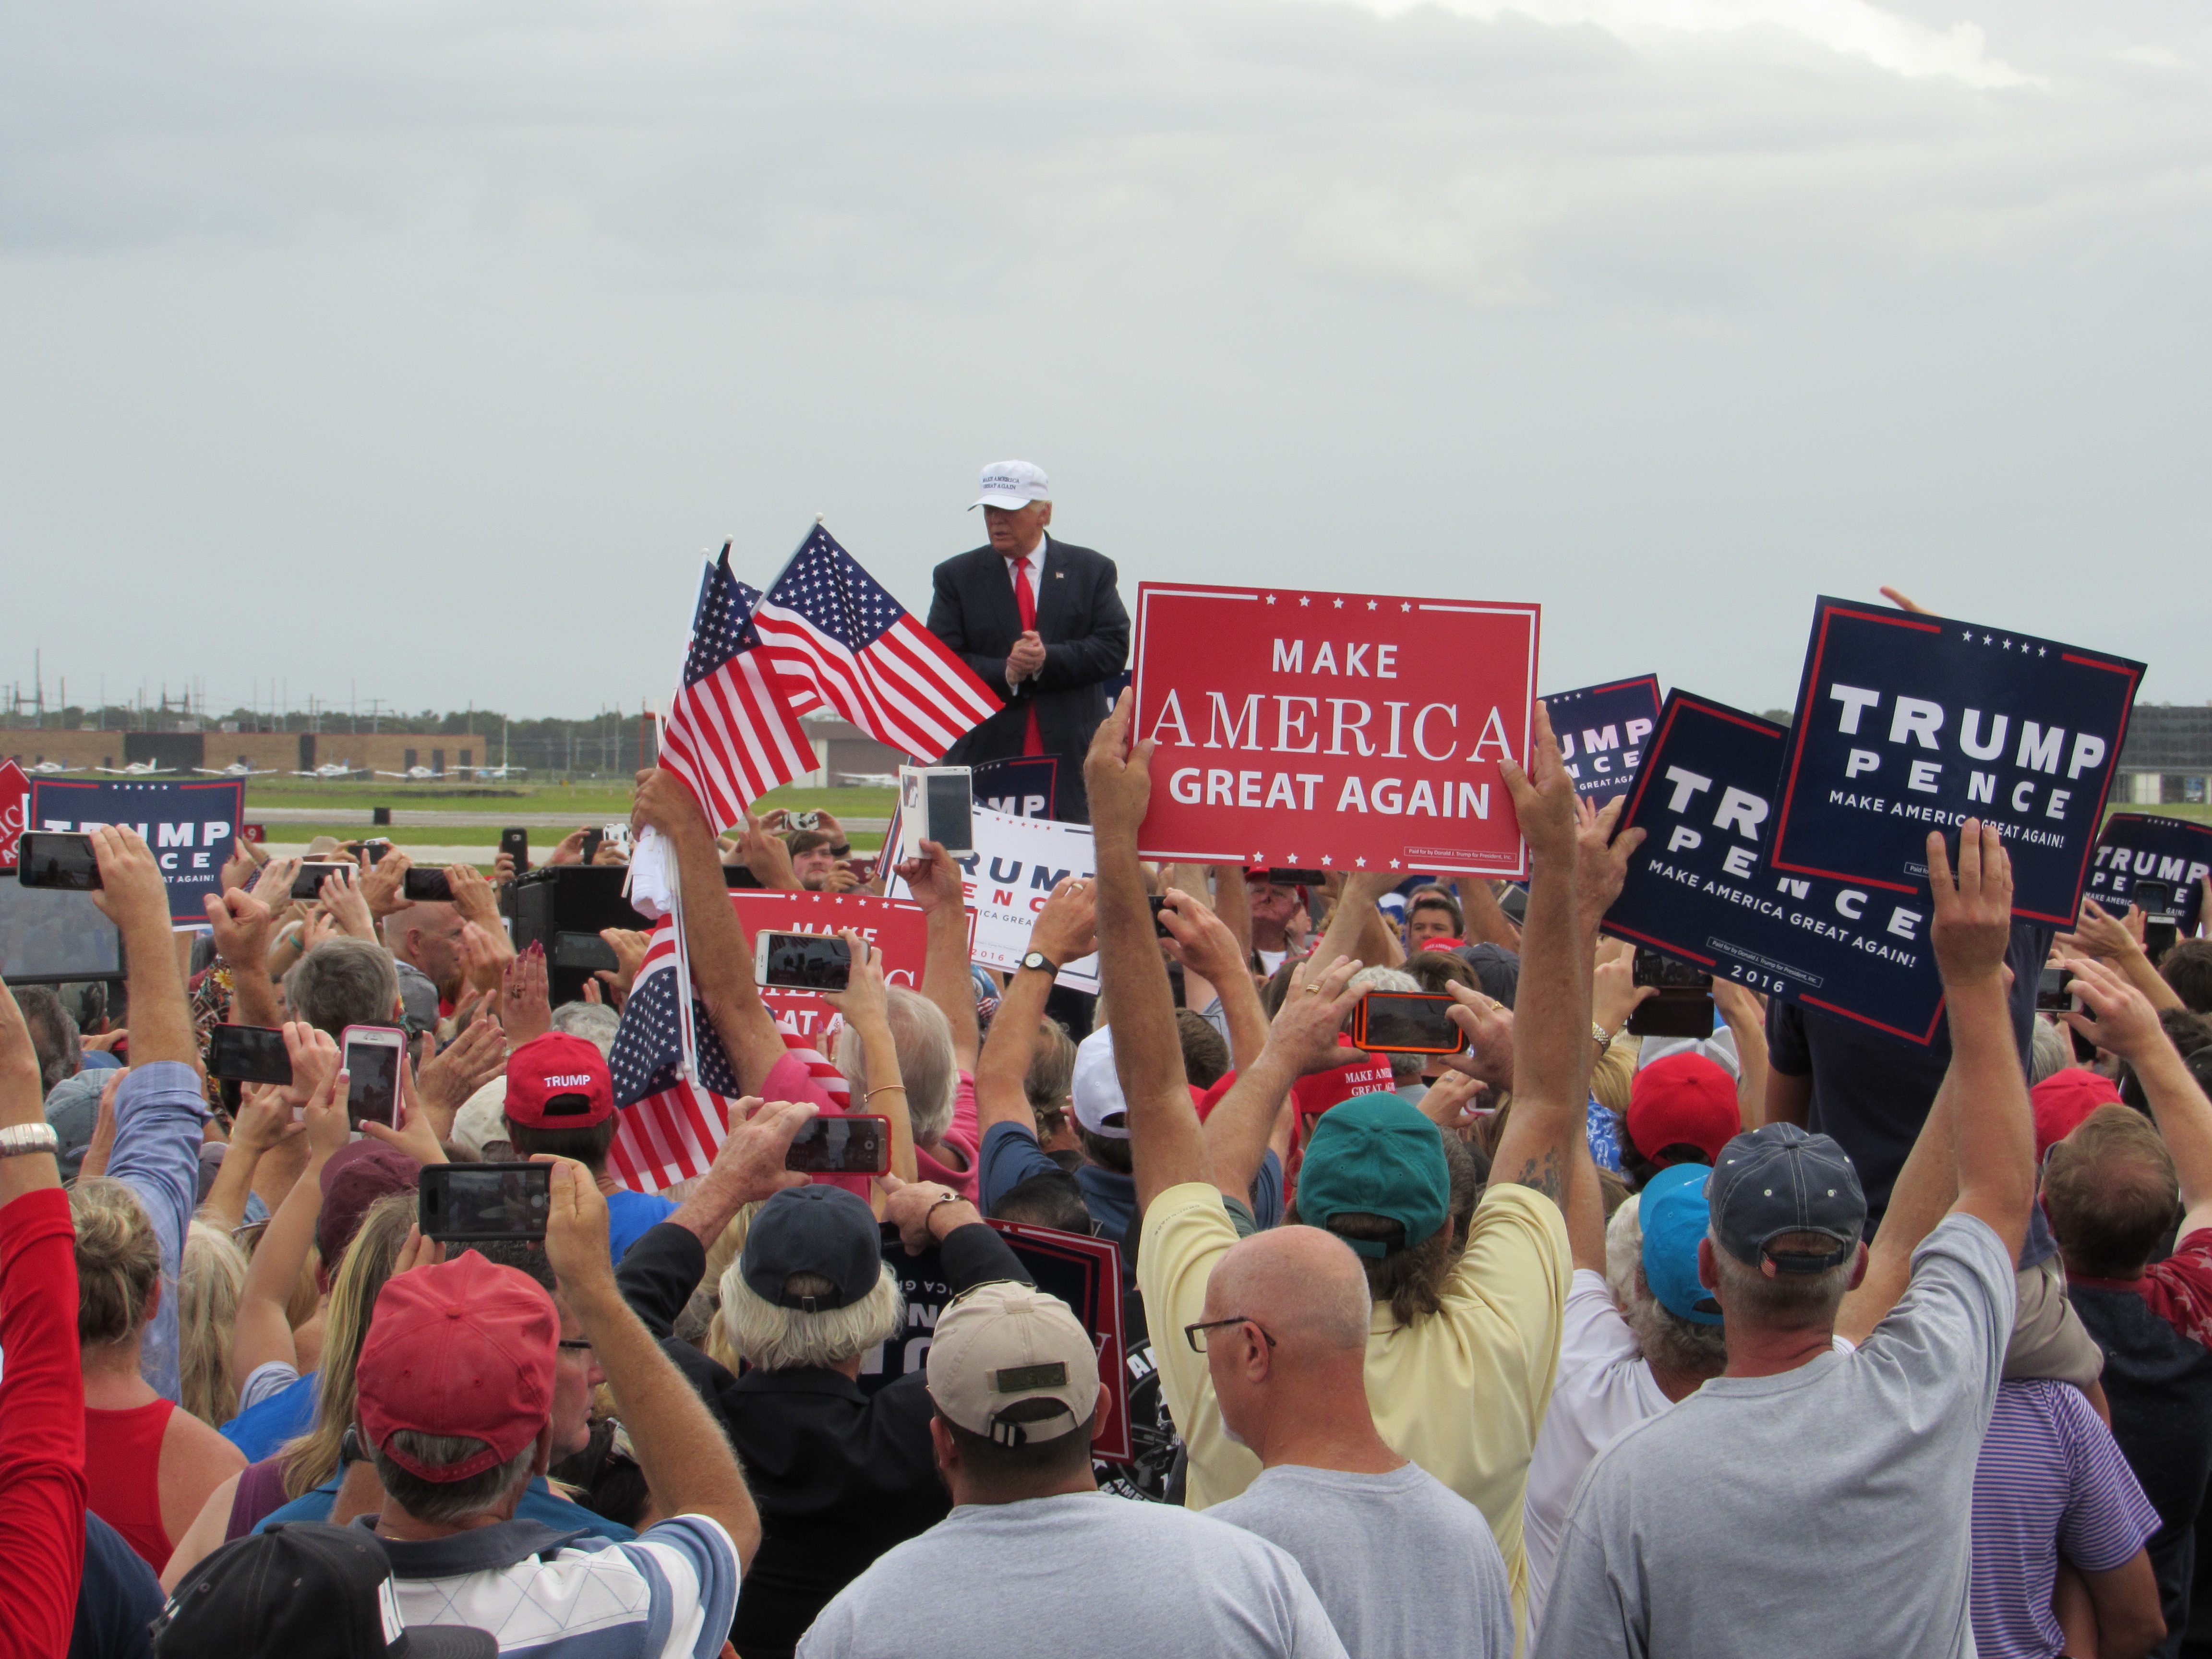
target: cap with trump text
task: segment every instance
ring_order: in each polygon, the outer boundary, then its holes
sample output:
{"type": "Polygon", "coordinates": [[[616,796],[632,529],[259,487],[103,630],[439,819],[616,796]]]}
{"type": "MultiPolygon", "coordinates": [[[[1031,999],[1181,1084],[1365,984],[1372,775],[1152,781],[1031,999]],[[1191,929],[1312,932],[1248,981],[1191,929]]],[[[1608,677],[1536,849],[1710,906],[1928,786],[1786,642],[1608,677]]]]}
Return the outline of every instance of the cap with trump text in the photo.
{"type": "Polygon", "coordinates": [[[508,1058],[504,1112],[510,1121],[532,1128],[559,1129],[591,1127],[608,1120],[615,1112],[611,1075],[606,1057],[594,1042],[566,1032],[550,1030],[515,1049],[508,1058]]]}

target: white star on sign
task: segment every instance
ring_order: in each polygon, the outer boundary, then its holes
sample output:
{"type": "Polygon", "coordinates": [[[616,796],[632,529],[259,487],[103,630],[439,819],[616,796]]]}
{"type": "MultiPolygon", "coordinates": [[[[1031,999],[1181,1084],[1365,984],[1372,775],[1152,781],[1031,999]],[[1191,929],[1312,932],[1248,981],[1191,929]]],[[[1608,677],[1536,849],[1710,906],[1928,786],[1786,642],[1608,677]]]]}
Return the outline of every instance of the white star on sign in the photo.
{"type": "Polygon", "coordinates": [[[2047,655],[2047,647],[2039,647],[2038,652],[2039,658],[2047,655]]]}
{"type": "Polygon", "coordinates": [[[1252,861],[1255,864],[1265,864],[1264,852],[1256,851],[1252,856],[1252,861]]]}
{"type": "Polygon", "coordinates": [[[1333,605],[1334,608],[1342,608],[1344,601],[1341,598],[1333,600],[1333,605]]]}
{"type": "Polygon", "coordinates": [[[1356,866],[1363,868],[1365,866],[1366,861],[1364,857],[1359,857],[1355,860],[1356,866]]]}
{"type": "Polygon", "coordinates": [[[1309,597],[1302,595],[1299,599],[1299,603],[1302,608],[1310,605],[1310,600],[1309,597]]]}
{"type": "Polygon", "coordinates": [[[1407,602],[1401,602],[1401,612],[1409,612],[1412,607],[1411,604],[1408,600],[1407,602]]]}
{"type": "Polygon", "coordinates": [[[2003,647],[2008,651],[2013,648],[2013,643],[2008,638],[2002,641],[2003,647]]]}
{"type": "Polygon", "coordinates": [[[1987,645],[1992,643],[1992,636],[1986,634],[1983,635],[1983,644],[1987,645]]]}
{"type": "Polygon", "coordinates": [[[1333,861],[1331,855],[1324,854],[1321,860],[1322,866],[1325,868],[1329,866],[1333,861]]]}
{"type": "Polygon", "coordinates": [[[1370,599],[1367,604],[1366,608],[1371,611],[1377,610],[1377,601],[1370,599]]]}
{"type": "Polygon", "coordinates": [[[1266,596],[1265,603],[1269,605],[1276,605],[1276,596],[1271,593],[1266,596]]]}

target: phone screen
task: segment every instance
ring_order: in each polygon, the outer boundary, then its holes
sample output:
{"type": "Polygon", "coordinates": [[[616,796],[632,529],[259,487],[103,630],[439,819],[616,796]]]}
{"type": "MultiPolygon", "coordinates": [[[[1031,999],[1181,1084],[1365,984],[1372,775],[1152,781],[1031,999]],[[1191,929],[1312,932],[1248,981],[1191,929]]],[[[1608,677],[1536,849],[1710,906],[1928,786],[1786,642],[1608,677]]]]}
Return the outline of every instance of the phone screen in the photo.
{"type": "Polygon", "coordinates": [[[1632,982],[1636,987],[1654,986],[1665,989],[1711,989],[1711,975],[1691,963],[1681,962],[1656,951],[1638,949],[1632,965],[1632,982]]]}
{"type": "Polygon", "coordinates": [[[1453,1000],[1448,996],[1424,994],[1370,991],[1359,1006],[1364,1012],[1363,1048],[1384,1051],[1455,1052],[1464,1046],[1465,1034],[1447,1015],[1453,1000]]]}
{"type": "Polygon", "coordinates": [[[411,902],[451,902],[452,896],[449,877],[445,870],[410,866],[405,872],[404,879],[404,896],[411,902]]]}
{"type": "Polygon", "coordinates": [[[939,842],[949,852],[973,851],[972,776],[966,772],[934,772],[927,776],[924,805],[928,838],[939,842]]]}
{"type": "Polygon", "coordinates": [[[550,958],[552,967],[568,969],[618,970],[620,963],[614,949],[594,933],[562,932],[556,933],[550,958]]]}
{"type": "Polygon", "coordinates": [[[349,1121],[356,1126],[368,1120],[396,1127],[402,1050],[397,1042],[388,1044],[354,1040],[346,1043],[345,1066],[349,1077],[348,1106],[349,1121]]]}
{"type": "Polygon", "coordinates": [[[2168,881],[2139,878],[2134,884],[2130,897],[2148,919],[2169,920],[2176,915],[2174,884],[2168,881]]]}
{"type": "Polygon", "coordinates": [[[2070,1010],[2073,1005],[2070,986],[2073,976],[2071,970],[2058,967],[2045,966],[2039,977],[2035,1006],[2039,1012],[2058,1012],[2070,1010]]]}
{"type": "Polygon", "coordinates": [[[888,1170],[889,1121],[883,1116],[860,1115],[817,1117],[807,1121],[792,1140],[785,1168],[811,1174],[883,1174],[888,1170]]]}
{"type": "Polygon", "coordinates": [[[292,1082],[292,1067],[281,1030],[240,1024],[223,1024],[214,1026],[210,1034],[210,1071],[219,1079],[236,1081],[283,1085],[292,1082]]]}
{"type": "Polygon", "coordinates": [[[319,899],[323,883],[331,877],[356,870],[356,866],[349,864],[333,862],[302,863],[295,877],[290,896],[293,899],[311,902],[319,899]]]}
{"type": "Polygon", "coordinates": [[[762,983],[773,987],[817,991],[842,991],[849,985],[850,951],[845,941],[834,936],[771,932],[763,935],[766,953],[762,983]]]}
{"type": "Polygon", "coordinates": [[[26,830],[19,838],[18,876],[21,886],[69,891],[90,891],[100,888],[101,881],[90,835],[83,834],[26,830]]]}
{"type": "Polygon", "coordinates": [[[520,1162],[516,1164],[439,1164],[425,1166],[418,1182],[418,1224],[424,1237],[442,1239],[498,1238],[543,1239],[550,1213],[550,1165],[520,1162]]]}

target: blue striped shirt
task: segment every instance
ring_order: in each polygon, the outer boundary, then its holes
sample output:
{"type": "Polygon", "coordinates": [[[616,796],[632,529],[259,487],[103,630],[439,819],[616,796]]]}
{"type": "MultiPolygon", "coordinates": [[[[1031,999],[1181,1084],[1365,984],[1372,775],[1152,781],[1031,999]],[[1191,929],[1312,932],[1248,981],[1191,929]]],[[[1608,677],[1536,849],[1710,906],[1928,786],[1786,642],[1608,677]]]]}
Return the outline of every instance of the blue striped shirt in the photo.
{"type": "Polygon", "coordinates": [[[693,1513],[660,1522],[629,1543],[580,1535],[518,1519],[428,1541],[383,1540],[392,1570],[402,1617],[408,1626],[464,1626],[490,1631],[502,1655],[526,1654],[532,1659],[716,1659],[732,1629],[740,1571],[733,1542],[718,1522],[693,1513]]]}
{"type": "Polygon", "coordinates": [[[1976,1466],[1973,1486],[1971,1612],[1975,1644],[1983,1659],[2051,1659],[2064,1651],[2064,1637],[2051,1607],[2057,1564],[2061,1554],[2080,1571],[2102,1573],[2126,1564],[2160,1524],[2110,1431],[2076,1389],[2048,1379],[2002,1382],[1976,1466]]]}

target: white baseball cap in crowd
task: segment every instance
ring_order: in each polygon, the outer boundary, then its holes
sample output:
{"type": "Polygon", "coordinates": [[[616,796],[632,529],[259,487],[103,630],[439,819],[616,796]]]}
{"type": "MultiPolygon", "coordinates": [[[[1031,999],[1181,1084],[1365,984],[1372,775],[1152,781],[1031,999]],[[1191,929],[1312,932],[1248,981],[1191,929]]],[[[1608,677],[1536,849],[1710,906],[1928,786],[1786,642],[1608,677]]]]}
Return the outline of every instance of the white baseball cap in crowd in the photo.
{"type": "Polygon", "coordinates": [[[1115,1069],[1110,1028],[1094,1031],[1079,1046],[1071,1083],[1071,1103],[1075,1117],[1085,1129],[1108,1139],[1128,1139],[1131,1134],[1127,1124],[1127,1104],[1115,1069]]]}
{"type": "Polygon", "coordinates": [[[981,474],[981,495],[969,508],[985,506],[1011,510],[1050,499],[1048,479],[1045,472],[1035,465],[1021,460],[1009,460],[986,465],[981,474]]]}

